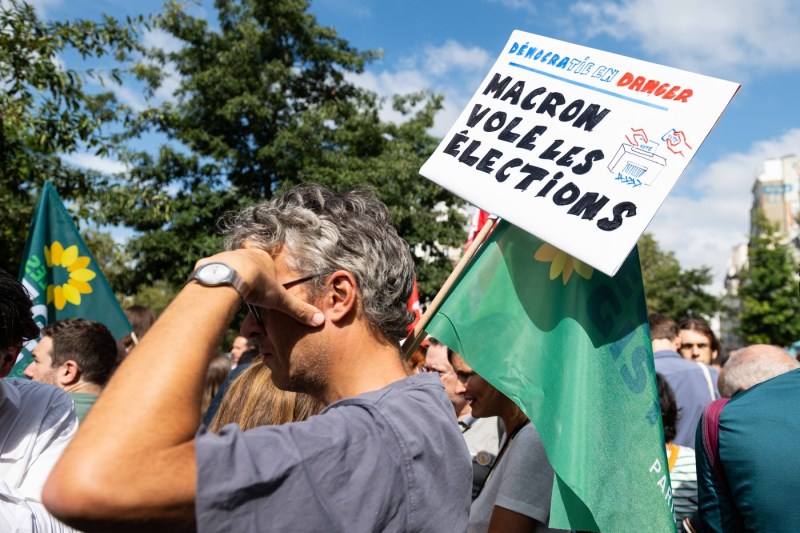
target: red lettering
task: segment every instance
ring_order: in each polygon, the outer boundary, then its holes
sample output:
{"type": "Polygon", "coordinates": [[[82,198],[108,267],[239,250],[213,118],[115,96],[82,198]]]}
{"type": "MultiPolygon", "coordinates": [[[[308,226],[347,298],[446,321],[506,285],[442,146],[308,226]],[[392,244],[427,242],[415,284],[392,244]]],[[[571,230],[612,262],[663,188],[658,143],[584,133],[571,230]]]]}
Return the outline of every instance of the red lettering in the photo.
{"type": "Polygon", "coordinates": [[[647,82],[641,90],[641,92],[645,92],[649,94],[652,94],[655,89],[659,86],[660,82],[657,80],[648,80],[647,82]]]}
{"type": "Polygon", "coordinates": [[[626,86],[631,83],[632,80],[633,82],[634,76],[630,72],[626,72],[620,79],[617,83],[618,86],[622,87],[626,86]]]}
{"type": "Polygon", "coordinates": [[[630,84],[629,89],[634,90],[640,91],[646,80],[643,76],[639,76],[630,84]]]}
{"type": "Polygon", "coordinates": [[[686,103],[688,98],[694,93],[691,89],[685,89],[673,100],[678,101],[680,101],[686,103]]]}
{"type": "Polygon", "coordinates": [[[674,99],[677,93],[680,89],[681,87],[676,85],[671,88],[667,93],[662,96],[663,99],[674,99]]]}
{"type": "Polygon", "coordinates": [[[642,76],[637,76],[627,71],[617,82],[617,86],[622,87],[628,87],[628,89],[660,97],[663,99],[679,101],[686,103],[693,94],[693,89],[683,89],[678,85],[672,85],[669,83],[663,83],[658,80],[648,79],[642,76]]]}

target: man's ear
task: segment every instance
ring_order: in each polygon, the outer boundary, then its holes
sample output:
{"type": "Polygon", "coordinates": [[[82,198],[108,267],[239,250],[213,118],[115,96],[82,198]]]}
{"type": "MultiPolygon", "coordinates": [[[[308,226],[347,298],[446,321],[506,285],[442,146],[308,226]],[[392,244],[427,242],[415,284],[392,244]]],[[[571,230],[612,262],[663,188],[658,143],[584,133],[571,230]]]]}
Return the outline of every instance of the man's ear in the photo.
{"type": "Polygon", "coordinates": [[[672,341],[674,346],[674,351],[678,352],[681,346],[681,340],[679,335],[678,335],[674,337],[672,341]]]}
{"type": "Polygon", "coordinates": [[[340,270],[335,272],[328,277],[324,299],[321,309],[329,320],[333,322],[338,322],[355,312],[357,305],[357,287],[355,279],[353,275],[346,271],[340,270]]]}
{"type": "Polygon", "coordinates": [[[57,370],[57,381],[59,385],[63,387],[75,384],[79,381],[81,373],[78,364],[73,360],[66,360],[57,370]]]}

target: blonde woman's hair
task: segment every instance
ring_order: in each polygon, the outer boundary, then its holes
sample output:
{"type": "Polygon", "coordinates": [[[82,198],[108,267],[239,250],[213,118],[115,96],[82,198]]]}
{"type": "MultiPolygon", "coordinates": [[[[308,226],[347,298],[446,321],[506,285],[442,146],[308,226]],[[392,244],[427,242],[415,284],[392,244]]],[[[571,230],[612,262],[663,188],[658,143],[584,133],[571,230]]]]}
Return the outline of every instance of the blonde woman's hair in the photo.
{"type": "Polygon", "coordinates": [[[321,402],[306,394],[284,391],[277,388],[272,382],[270,369],[259,361],[253,363],[234,380],[223,396],[219,407],[209,426],[209,431],[216,433],[225,425],[236,422],[243,431],[262,425],[275,425],[304,420],[321,411],[324,406],[321,402]]]}

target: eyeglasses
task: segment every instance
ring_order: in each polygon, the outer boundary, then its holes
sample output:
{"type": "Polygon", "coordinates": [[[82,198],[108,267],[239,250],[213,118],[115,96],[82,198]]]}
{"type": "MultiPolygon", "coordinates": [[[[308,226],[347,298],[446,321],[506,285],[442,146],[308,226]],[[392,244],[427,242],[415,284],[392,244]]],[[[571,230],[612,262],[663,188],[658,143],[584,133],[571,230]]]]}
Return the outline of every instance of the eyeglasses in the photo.
{"type": "MultiPolygon", "coordinates": [[[[287,290],[294,286],[307,282],[313,279],[328,274],[313,274],[296,279],[282,284],[283,288],[287,290]]],[[[253,316],[259,326],[263,329],[265,329],[265,325],[260,315],[259,308],[253,304],[246,303],[247,307],[249,311],[253,316]]]]}

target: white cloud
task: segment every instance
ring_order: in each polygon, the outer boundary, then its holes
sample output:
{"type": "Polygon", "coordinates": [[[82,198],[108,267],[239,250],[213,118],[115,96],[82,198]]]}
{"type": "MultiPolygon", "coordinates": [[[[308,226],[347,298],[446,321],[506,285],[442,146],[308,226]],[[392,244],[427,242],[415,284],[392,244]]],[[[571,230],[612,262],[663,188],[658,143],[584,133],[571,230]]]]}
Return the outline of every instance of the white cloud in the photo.
{"type": "MultiPolygon", "coordinates": [[[[48,8],[52,8],[61,4],[61,0],[27,0],[27,2],[35,8],[37,15],[41,18],[46,18],[46,13],[48,8]]],[[[10,5],[10,2],[6,0],[0,0],[0,5],[5,7],[10,5]]]]}
{"type": "Polygon", "coordinates": [[[88,153],[72,153],[62,155],[62,159],[68,163],[77,166],[89,169],[112,174],[120,174],[124,173],[128,170],[126,165],[118,161],[102,157],[88,153]]]}
{"type": "Polygon", "coordinates": [[[589,36],[606,35],[618,39],[629,39],[658,59],[680,68],[722,75],[735,75],[743,68],[753,68],[757,70],[792,70],[800,66],[800,3],[795,0],[764,0],[756,3],[751,0],[673,0],[669,2],[653,2],[649,0],[619,0],[599,2],[581,1],[571,7],[571,13],[584,20],[572,20],[582,33],[589,36]]]}
{"type": "Polygon", "coordinates": [[[490,3],[499,4],[511,10],[518,10],[525,11],[529,13],[536,13],[537,10],[535,4],[532,0],[488,0],[490,3]]]}
{"type": "MultiPolygon", "coordinates": [[[[154,29],[145,33],[142,38],[142,44],[147,47],[159,49],[167,53],[177,52],[185,45],[181,40],[162,30],[158,29],[154,29]]],[[[164,66],[165,76],[160,87],[155,92],[154,97],[157,102],[172,99],[180,84],[180,78],[173,63],[169,62],[164,66]]]]}
{"type": "MultiPolygon", "coordinates": [[[[400,69],[378,71],[374,69],[359,75],[350,76],[351,81],[385,98],[389,101],[392,95],[431,90],[444,95],[443,110],[437,114],[434,126],[431,131],[432,135],[442,136],[447,132],[479,85],[494,58],[485,50],[479,47],[470,47],[449,39],[441,46],[425,46],[420,54],[404,58],[400,69]]],[[[381,118],[390,121],[399,121],[402,117],[387,106],[382,111],[381,118]]]]}
{"type": "Polygon", "coordinates": [[[107,82],[106,87],[110,89],[122,103],[126,104],[135,111],[143,111],[147,106],[142,91],[125,84],[119,85],[113,82],[107,82]]]}
{"type": "Polygon", "coordinates": [[[160,29],[153,29],[145,32],[142,36],[142,44],[147,47],[156,48],[168,53],[178,51],[182,48],[183,44],[181,40],[166,32],[160,29]]]}
{"type": "Polygon", "coordinates": [[[437,47],[429,46],[425,49],[423,66],[430,75],[441,77],[453,72],[484,72],[493,59],[487,51],[479,47],[467,47],[453,40],[448,40],[444,45],[437,47]]]}
{"type": "Polygon", "coordinates": [[[778,158],[791,154],[800,154],[800,129],[790,129],[778,138],[755,142],[746,153],[733,153],[701,169],[687,172],[681,179],[679,186],[665,201],[648,228],[664,250],[673,251],[684,268],[698,268],[705,265],[711,267],[714,278],[713,291],[718,294],[722,287],[728,259],[734,246],[746,242],[749,229],[749,214],[752,203],[752,189],[756,176],[762,171],[764,159],[778,158]]]}

